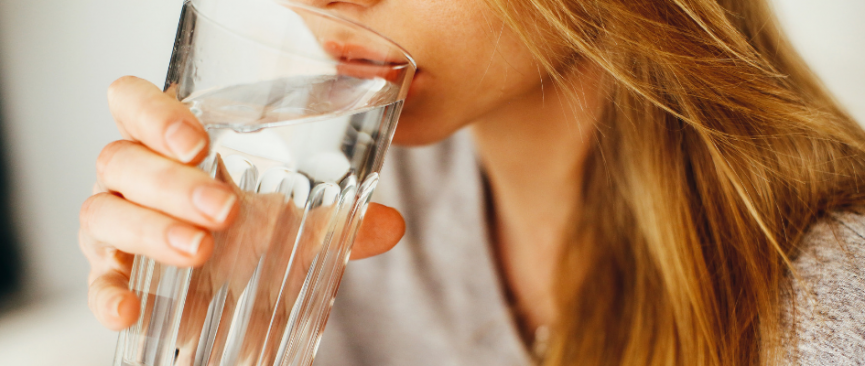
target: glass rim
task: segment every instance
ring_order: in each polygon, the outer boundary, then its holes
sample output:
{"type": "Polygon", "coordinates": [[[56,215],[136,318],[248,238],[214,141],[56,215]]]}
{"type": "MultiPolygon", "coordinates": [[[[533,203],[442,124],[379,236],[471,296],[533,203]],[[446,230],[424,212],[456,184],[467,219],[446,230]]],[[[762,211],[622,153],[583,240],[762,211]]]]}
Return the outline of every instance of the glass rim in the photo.
{"type": "MultiPolygon", "coordinates": [[[[400,69],[406,66],[410,66],[412,70],[417,70],[417,63],[408,51],[390,38],[366,25],[354,20],[346,18],[340,15],[324,9],[305,4],[292,0],[270,0],[291,10],[298,9],[315,14],[317,16],[334,21],[348,27],[360,30],[366,33],[370,34],[379,39],[395,50],[407,61],[406,65],[400,64],[390,66],[394,69],[400,69]]],[[[208,15],[202,12],[195,6],[196,0],[183,0],[190,3],[199,15],[209,19],[220,27],[226,27],[215,21],[208,15]]],[[[250,38],[230,29],[226,28],[226,30],[238,36],[245,38],[250,38]]],[[[253,38],[248,40],[261,44],[261,42],[253,38]]],[[[306,57],[310,57],[310,55],[305,55],[295,54],[295,56],[306,57]]],[[[329,61],[333,62],[335,60],[318,60],[321,61],[329,61]]],[[[336,65],[343,62],[336,60],[336,65]]],[[[280,52],[286,52],[284,49],[280,52]]]]}

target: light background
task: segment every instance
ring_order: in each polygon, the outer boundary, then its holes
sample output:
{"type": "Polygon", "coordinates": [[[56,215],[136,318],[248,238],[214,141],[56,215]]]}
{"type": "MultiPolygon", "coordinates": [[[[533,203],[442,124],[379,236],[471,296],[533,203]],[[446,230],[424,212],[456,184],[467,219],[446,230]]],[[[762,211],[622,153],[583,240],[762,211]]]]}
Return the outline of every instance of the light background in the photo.
{"type": "MultiPolygon", "coordinates": [[[[94,160],[105,144],[120,137],[108,112],[105,91],[110,82],[123,75],[137,75],[161,86],[171,51],[181,0],[0,0],[0,103],[3,115],[3,145],[11,165],[15,225],[21,237],[26,261],[29,305],[0,316],[0,361],[10,365],[108,365],[112,357],[115,334],[101,329],[86,309],[87,265],[77,246],[78,212],[81,204],[90,193],[95,173],[94,160]]],[[[828,86],[860,122],[865,119],[865,0],[774,0],[779,15],[795,45],[828,86]]]]}

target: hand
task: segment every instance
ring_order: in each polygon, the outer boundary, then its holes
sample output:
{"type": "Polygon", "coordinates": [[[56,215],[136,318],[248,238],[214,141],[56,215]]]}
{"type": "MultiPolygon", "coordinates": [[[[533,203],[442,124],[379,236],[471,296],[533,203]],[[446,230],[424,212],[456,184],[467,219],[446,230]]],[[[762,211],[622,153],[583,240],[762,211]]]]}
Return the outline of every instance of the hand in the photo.
{"type": "MultiPolygon", "coordinates": [[[[238,190],[229,182],[214,180],[194,166],[205,157],[207,150],[207,134],[193,114],[170,94],[161,92],[155,85],[134,77],[124,77],[114,82],[108,90],[109,106],[124,139],[107,145],[97,159],[97,180],[93,195],[82,206],[80,217],[79,245],[92,266],[89,278],[89,306],[101,323],[112,330],[120,330],[137,321],[140,304],[138,298],[127,289],[134,254],[142,254],[162,263],[184,267],[200,267],[210,258],[214,247],[223,238],[244,233],[225,231],[246,210],[271,210],[268,195],[252,195],[238,190]],[[241,202],[251,203],[244,209],[241,202]],[[211,232],[217,233],[216,241],[211,232]]],[[[404,234],[405,225],[401,215],[395,209],[372,203],[369,207],[353,248],[351,259],[360,259],[383,253],[393,247],[404,234]]],[[[281,215],[294,214],[287,211],[281,215]]]]}

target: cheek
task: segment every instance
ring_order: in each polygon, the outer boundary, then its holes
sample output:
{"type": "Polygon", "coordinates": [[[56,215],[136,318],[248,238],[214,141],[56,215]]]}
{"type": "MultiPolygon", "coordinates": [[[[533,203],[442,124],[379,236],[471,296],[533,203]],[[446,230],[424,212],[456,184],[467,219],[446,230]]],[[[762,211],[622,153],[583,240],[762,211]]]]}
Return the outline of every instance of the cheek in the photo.
{"type": "Polygon", "coordinates": [[[409,51],[418,62],[419,70],[403,110],[394,140],[398,144],[426,144],[445,138],[459,129],[493,111],[501,108],[510,100],[540,87],[541,75],[527,48],[496,17],[482,0],[406,0],[389,3],[401,8],[391,10],[408,16],[390,17],[387,34],[409,51]]]}

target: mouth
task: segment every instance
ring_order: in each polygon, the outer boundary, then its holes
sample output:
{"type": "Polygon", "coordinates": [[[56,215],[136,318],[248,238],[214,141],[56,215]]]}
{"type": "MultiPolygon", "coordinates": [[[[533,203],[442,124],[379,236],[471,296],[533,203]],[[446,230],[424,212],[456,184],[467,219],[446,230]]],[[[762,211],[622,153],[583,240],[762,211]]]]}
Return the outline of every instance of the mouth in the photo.
{"type": "Polygon", "coordinates": [[[396,82],[409,64],[405,59],[386,51],[377,50],[357,44],[345,43],[333,41],[328,41],[323,43],[323,49],[332,57],[340,63],[337,66],[337,71],[340,75],[344,75],[363,79],[382,78],[392,82],[396,82]]]}
{"type": "MultiPolygon", "coordinates": [[[[363,79],[381,78],[391,82],[398,82],[411,65],[401,54],[394,54],[386,50],[378,50],[357,44],[327,41],[322,44],[325,51],[338,62],[337,72],[342,75],[363,79]]],[[[417,67],[412,80],[406,98],[409,99],[417,93],[418,76],[423,72],[417,67]]]]}
{"type": "Polygon", "coordinates": [[[359,65],[363,65],[383,67],[388,67],[392,68],[401,66],[402,65],[406,65],[405,61],[401,63],[393,61],[389,61],[376,58],[372,58],[356,57],[356,55],[346,55],[336,58],[339,62],[344,64],[359,65]]]}
{"type": "Polygon", "coordinates": [[[351,64],[359,64],[384,67],[396,67],[409,64],[405,60],[389,54],[391,52],[383,52],[356,44],[347,44],[334,41],[328,41],[323,44],[324,50],[333,57],[341,62],[351,64]]]}

